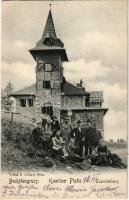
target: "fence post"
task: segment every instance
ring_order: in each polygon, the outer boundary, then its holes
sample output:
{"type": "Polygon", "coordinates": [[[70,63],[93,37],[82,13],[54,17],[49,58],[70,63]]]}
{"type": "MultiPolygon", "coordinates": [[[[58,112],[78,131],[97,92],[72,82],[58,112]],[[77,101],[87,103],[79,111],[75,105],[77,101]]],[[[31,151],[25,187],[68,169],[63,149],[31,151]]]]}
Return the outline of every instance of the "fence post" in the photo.
{"type": "Polygon", "coordinates": [[[10,126],[11,130],[10,128],[11,132],[10,130],[11,133],[10,138],[12,139],[13,126],[13,112],[11,110],[11,128],[10,126]]]}

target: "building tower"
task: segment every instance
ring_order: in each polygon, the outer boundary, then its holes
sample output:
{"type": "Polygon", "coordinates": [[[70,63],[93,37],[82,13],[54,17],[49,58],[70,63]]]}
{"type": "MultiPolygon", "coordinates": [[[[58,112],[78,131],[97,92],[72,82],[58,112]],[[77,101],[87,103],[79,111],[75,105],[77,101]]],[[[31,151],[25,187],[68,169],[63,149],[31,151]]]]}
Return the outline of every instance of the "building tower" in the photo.
{"type": "Polygon", "coordinates": [[[30,52],[35,60],[36,62],[36,98],[35,102],[36,116],[37,119],[41,118],[44,114],[46,114],[50,116],[53,115],[57,116],[58,119],[60,119],[61,99],[61,84],[63,80],[63,69],[62,62],[64,61],[68,61],[67,55],[65,49],[64,50],[64,45],[60,39],[58,39],[56,33],[53,21],[51,10],[51,8],[50,8],[48,16],[44,30],[41,39],[37,42],[36,47],[30,50],[30,52]]]}

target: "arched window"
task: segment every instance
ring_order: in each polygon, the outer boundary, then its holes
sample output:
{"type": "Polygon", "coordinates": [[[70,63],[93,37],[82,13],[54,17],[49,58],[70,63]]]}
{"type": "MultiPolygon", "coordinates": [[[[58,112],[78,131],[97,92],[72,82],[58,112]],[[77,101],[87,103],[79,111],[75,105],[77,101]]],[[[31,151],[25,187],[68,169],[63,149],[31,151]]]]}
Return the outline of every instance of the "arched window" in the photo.
{"type": "Polygon", "coordinates": [[[48,114],[46,115],[52,116],[53,114],[53,107],[51,106],[43,106],[41,109],[41,113],[44,114],[48,114]]]}

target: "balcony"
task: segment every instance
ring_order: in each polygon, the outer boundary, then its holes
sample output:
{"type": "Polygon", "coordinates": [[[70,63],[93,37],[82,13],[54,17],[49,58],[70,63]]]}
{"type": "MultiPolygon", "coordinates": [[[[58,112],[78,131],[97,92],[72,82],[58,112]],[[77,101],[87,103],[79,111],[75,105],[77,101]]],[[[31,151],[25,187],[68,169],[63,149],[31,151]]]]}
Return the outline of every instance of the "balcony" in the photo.
{"type": "Polygon", "coordinates": [[[90,91],[90,93],[89,91],[90,95],[86,97],[85,102],[85,107],[87,107],[92,108],[90,107],[94,108],[92,107],[97,108],[101,108],[102,106],[103,101],[104,103],[103,96],[103,92],[101,91],[90,91]]]}

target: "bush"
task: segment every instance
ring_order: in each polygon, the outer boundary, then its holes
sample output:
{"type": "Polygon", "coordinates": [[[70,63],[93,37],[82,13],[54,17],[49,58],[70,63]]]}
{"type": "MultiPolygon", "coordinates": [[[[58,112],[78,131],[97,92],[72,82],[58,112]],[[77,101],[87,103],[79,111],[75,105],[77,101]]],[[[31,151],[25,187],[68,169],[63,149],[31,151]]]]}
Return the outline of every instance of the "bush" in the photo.
{"type": "MultiPolygon", "coordinates": [[[[9,140],[11,140],[10,141],[14,148],[16,148],[22,151],[21,153],[25,152],[24,153],[24,154],[32,158],[37,157],[44,158],[46,154],[46,149],[42,148],[44,147],[42,143],[38,145],[38,148],[33,146],[32,141],[32,128],[27,125],[26,124],[13,122],[12,131],[11,133],[11,121],[10,123],[9,119],[2,119],[2,136],[3,142],[2,140],[2,145],[4,145],[7,150],[8,143],[5,141],[9,140]]],[[[49,151],[47,151],[47,155],[49,155],[49,151]]]]}
{"type": "Polygon", "coordinates": [[[1,123],[2,131],[2,138],[6,138],[4,139],[9,140],[13,142],[17,148],[21,149],[23,149],[21,150],[26,149],[27,145],[31,143],[31,131],[32,133],[31,127],[29,127],[26,125],[22,123],[19,123],[13,122],[12,129],[11,128],[11,122],[7,119],[2,119],[1,123]]]}
{"type": "Polygon", "coordinates": [[[29,147],[28,145],[26,149],[27,151],[27,155],[30,157],[34,157],[35,153],[35,150],[33,146],[29,145],[29,147]]]}

